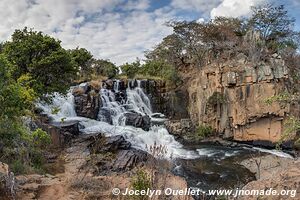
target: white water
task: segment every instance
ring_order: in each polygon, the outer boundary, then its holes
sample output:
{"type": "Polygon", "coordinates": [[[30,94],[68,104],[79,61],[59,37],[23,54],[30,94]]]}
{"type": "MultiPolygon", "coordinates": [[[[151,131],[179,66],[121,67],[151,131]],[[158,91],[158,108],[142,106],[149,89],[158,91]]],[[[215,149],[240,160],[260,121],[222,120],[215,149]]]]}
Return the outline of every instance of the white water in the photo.
{"type": "MultiPolygon", "coordinates": [[[[104,122],[82,117],[77,117],[74,107],[74,98],[70,91],[66,97],[56,94],[55,94],[53,102],[51,105],[43,104],[39,104],[46,114],[53,118],[53,120],[58,122],[62,120],[77,120],[85,127],[80,131],[87,134],[102,132],[108,136],[115,135],[123,135],[125,139],[131,142],[132,146],[139,149],[147,151],[149,147],[155,144],[165,146],[167,149],[166,157],[192,159],[199,157],[199,154],[195,151],[190,151],[183,148],[183,145],[176,141],[174,137],[168,133],[168,131],[162,126],[152,126],[149,131],[145,131],[140,128],[124,125],[124,118],[123,114],[127,112],[132,111],[145,115],[151,116],[153,114],[149,98],[147,96],[140,87],[140,82],[137,87],[133,89],[127,88],[126,92],[127,94],[127,101],[123,104],[116,101],[115,93],[110,90],[104,89],[100,91],[103,107],[110,110],[112,118],[113,125],[104,122]],[[57,108],[61,110],[57,113],[53,113],[53,109],[57,109],[57,108]]],[[[119,86],[114,86],[115,91],[119,91],[119,86]]],[[[100,121],[102,116],[98,116],[100,121]]]]}
{"type": "MultiPolygon", "coordinates": [[[[140,128],[136,128],[131,126],[125,126],[125,122],[124,113],[132,111],[144,115],[150,116],[157,113],[152,113],[151,103],[147,95],[145,94],[140,86],[140,82],[138,82],[138,87],[131,89],[128,87],[126,91],[127,95],[127,101],[121,101],[121,103],[117,102],[115,94],[113,91],[106,89],[101,89],[100,93],[102,102],[102,108],[109,110],[112,117],[112,121],[113,125],[102,121],[103,117],[99,112],[98,118],[100,121],[77,116],[74,107],[74,97],[71,92],[72,88],[70,89],[69,93],[65,96],[55,93],[52,104],[39,104],[37,105],[45,111],[43,112],[54,119],[52,120],[59,122],[62,120],[77,120],[85,127],[80,131],[87,134],[96,133],[103,133],[108,136],[115,135],[123,135],[125,139],[131,142],[132,146],[142,150],[148,151],[147,147],[155,144],[164,146],[168,149],[166,156],[168,158],[175,158],[194,159],[202,156],[206,156],[210,157],[216,154],[213,149],[209,150],[203,148],[192,151],[184,149],[182,144],[176,141],[174,137],[168,133],[168,131],[162,126],[152,126],[149,131],[145,131],[140,128]],[[59,112],[52,112],[55,110],[59,110],[59,112]]],[[[281,157],[286,157],[291,158],[291,156],[280,151],[274,150],[269,150],[258,148],[253,148],[256,150],[272,154],[281,157]]],[[[119,85],[119,81],[116,81],[114,85],[114,91],[117,92],[120,90],[119,85]]],[[[235,156],[237,152],[225,154],[225,157],[235,156]]],[[[152,121],[161,121],[164,119],[156,118],[152,118],[152,121]]],[[[86,84],[82,84],[79,86],[83,86],[86,84]]]]}

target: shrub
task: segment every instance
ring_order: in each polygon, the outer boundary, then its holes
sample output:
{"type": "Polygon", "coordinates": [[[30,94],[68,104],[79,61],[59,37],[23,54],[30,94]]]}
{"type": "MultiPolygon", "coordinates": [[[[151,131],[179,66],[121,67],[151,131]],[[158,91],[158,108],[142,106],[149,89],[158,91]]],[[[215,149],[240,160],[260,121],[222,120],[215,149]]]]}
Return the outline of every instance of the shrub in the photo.
{"type": "MultiPolygon", "coordinates": [[[[151,178],[144,170],[140,169],[139,169],[136,174],[136,176],[134,176],[132,180],[131,185],[134,190],[140,190],[138,191],[144,190],[151,189],[151,178]]],[[[145,195],[140,195],[142,196],[134,196],[134,198],[142,200],[148,199],[149,198],[145,195]]]]}
{"type": "Polygon", "coordinates": [[[212,135],[213,133],[213,128],[210,126],[203,124],[199,125],[196,129],[196,135],[199,139],[203,139],[207,137],[212,135]]]}
{"type": "Polygon", "coordinates": [[[208,99],[208,104],[212,106],[219,104],[225,103],[226,101],[224,96],[219,92],[214,92],[208,99]]]}

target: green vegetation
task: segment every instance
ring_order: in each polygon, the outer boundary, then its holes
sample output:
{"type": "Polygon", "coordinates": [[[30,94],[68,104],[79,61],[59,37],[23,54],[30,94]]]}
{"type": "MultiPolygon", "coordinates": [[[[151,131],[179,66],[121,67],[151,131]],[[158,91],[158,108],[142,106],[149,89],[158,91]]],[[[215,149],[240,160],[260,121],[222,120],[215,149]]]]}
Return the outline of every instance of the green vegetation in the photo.
{"type": "MultiPolygon", "coordinates": [[[[140,169],[139,169],[136,174],[133,178],[131,183],[132,189],[140,191],[143,190],[151,189],[152,188],[151,183],[151,178],[144,170],[140,169]]],[[[146,195],[142,195],[138,196],[133,196],[134,200],[135,199],[143,200],[148,199],[148,196],[146,195]]]]}
{"type": "Polygon", "coordinates": [[[300,33],[294,30],[294,19],[290,17],[283,6],[278,6],[266,5],[252,8],[252,15],[248,18],[217,17],[209,21],[204,22],[192,21],[171,21],[166,24],[173,28],[173,33],[164,38],[162,42],[153,49],[146,52],[145,55],[146,59],[144,64],[138,61],[121,65],[122,74],[130,78],[142,77],[157,78],[163,79],[175,85],[180,83],[180,76],[181,70],[187,66],[198,67],[200,68],[213,62],[222,62],[229,60],[242,53],[246,56],[248,60],[256,63],[262,59],[267,60],[275,53],[281,55],[287,63],[290,63],[291,68],[298,73],[299,69],[297,62],[300,58],[297,52],[300,42],[300,33]]]}
{"type": "MultiPolygon", "coordinates": [[[[297,134],[300,130],[300,121],[299,116],[289,116],[284,122],[284,131],[281,136],[280,140],[276,143],[276,148],[280,149],[280,147],[284,141],[290,140],[294,140],[294,144],[296,148],[300,148],[300,138],[298,134],[297,134]]],[[[265,102],[266,104],[271,105],[275,102],[282,104],[283,106],[300,101],[299,96],[299,95],[286,92],[280,94],[272,96],[266,99],[265,102]]]]}
{"type": "Polygon", "coordinates": [[[147,63],[141,64],[140,61],[136,61],[132,63],[127,63],[123,65],[120,66],[123,75],[127,76],[129,78],[135,78],[139,77],[140,78],[159,79],[163,79],[172,84],[178,84],[180,80],[180,79],[175,68],[171,65],[159,60],[149,60],[145,62],[147,63]]]}
{"type": "Polygon", "coordinates": [[[221,104],[226,102],[225,97],[219,92],[214,92],[208,99],[207,103],[209,104],[207,105],[214,106],[218,104],[221,104]]]}
{"type": "Polygon", "coordinates": [[[78,70],[78,64],[74,61],[78,61],[70,55],[69,51],[62,48],[59,41],[47,35],[25,28],[22,30],[16,30],[12,36],[12,40],[1,44],[0,61],[0,156],[0,160],[9,164],[14,172],[18,174],[23,173],[28,173],[34,171],[42,171],[45,160],[44,155],[51,141],[49,135],[41,129],[31,130],[25,126],[25,122],[34,118],[35,102],[40,99],[48,99],[49,94],[56,92],[64,93],[68,89],[78,70]]]}
{"type": "Polygon", "coordinates": [[[212,136],[213,132],[213,128],[210,126],[203,124],[199,125],[196,129],[196,134],[195,132],[197,139],[199,139],[200,140],[210,136],[212,136]]]}
{"type": "Polygon", "coordinates": [[[50,94],[54,92],[64,92],[68,89],[71,82],[75,77],[78,69],[71,56],[68,51],[62,48],[59,41],[47,35],[42,34],[42,32],[38,32],[25,28],[22,30],[16,30],[12,36],[12,41],[6,42],[4,45],[3,54],[13,66],[13,70],[11,70],[13,78],[16,80],[25,75],[31,79],[29,85],[36,93],[40,97],[46,94],[50,94]]]}
{"type": "Polygon", "coordinates": [[[178,70],[183,67],[188,66],[202,67],[213,62],[219,62],[229,60],[241,53],[247,56],[249,60],[255,62],[270,57],[271,54],[277,53],[284,56],[284,59],[292,62],[298,57],[297,50],[299,46],[299,32],[294,31],[294,19],[290,17],[283,6],[276,6],[266,5],[252,8],[252,15],[248,18],[241,18],[219,17],[206,22],[188,21],[172,21],[167,24],[173,28],[173,33],[163,39],[161,43],[156,46],[153,50],[146,52],[146,56],[147,60],[154,60],[163,61],[173,66],[178,70]]]}

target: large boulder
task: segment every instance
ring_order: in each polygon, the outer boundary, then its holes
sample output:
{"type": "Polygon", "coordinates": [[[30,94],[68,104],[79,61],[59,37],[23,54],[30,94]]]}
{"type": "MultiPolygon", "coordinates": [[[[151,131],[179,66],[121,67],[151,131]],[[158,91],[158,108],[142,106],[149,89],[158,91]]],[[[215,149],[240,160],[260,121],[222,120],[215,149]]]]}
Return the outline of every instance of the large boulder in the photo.
{"type": "Polygon", "coordinates": [[[88,146],[93,158],[92,162],[96,165],[96,169],[95,173],[99,173],[104,175],[113,172],[122,172],[130,170],[135,167],[139,165],[143,165],[151,156],[146,152],[132,148],[130,142],[126,141],[124,137],[120,135],[107,137],[100,133],[92,136],[88,139],[92,141],[88,146]]]}
{"type": "Polygon", "coordinates": [[[95,89],[95,88],[91,86],[87,83],[86,85],[82,86],[78,86],[74,88],[72,94],[73,92],[74,98],[75,110],[78,116],[86,117],[89,118],[93,119],[97,119],[99,110],[101,106],[101,100],[98,88],[95,89]]]}
{"type": "Polygon", "coordinates": [[[138,113],[130,112],[126,113],[124,115],[125,119],[126,117],[125,121],[126,126],[127,125],[136,127],[141,128],[146,131],[149,131],[151,126],[151,119],[148,115],[144,115],[144,116],[138,113]]]}
{"type": "Polygon", "coordinates": [[[112,170],[115,171],[127,171],[132,169],[136,166],[145,162],[149,159],[149,154],[143,151],[135,149],[131,149],[127,150],[123,150],[119,151],[112,165],[112,170]]]}
{"type": "Polygon", "coordinates": [[[99,153],[112,152],[116,152],[119,150],[126,150],[130,149],[131,145],[130,142],[126,141],[124,137],[120,135],[108,137],[106,137],[102,134],[97,134],[99,135],[93,136],[93,141],[89,146],[90,151],[95,154],[99,153]]]}
{"type": "Polygon", "coordinates": [[[50,135],[52,140],[52,145],[55,147],[63,147],[66,145],[70,144],[72,138],[73,138],[78,135],[79,135],[80,131],[79,132],[80,126],[80,125],[78,121],[67,121],[63,122],[53,122],[48,125],[43,126],[43,129],[47,131],[50,135]]]}

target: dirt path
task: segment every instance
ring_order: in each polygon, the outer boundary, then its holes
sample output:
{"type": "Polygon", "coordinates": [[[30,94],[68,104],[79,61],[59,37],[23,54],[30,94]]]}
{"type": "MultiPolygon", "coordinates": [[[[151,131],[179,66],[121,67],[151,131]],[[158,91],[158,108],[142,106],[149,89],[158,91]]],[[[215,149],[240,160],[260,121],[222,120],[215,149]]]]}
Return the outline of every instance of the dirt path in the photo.
{"type": "Polygon", "coordinates": [[[63,167],[65,172],[57,174],[53,176],[48,174],[44,175],[38,175],[36,174],[16,177],[21,182],[20,187],[21,191],[22,192],[18,193],[17,199],[27,200],[28,199],[51,200],[70,200],[74,199],[78,200],[80,199],[84,199],[84,195],[81,193],[73,190],[70,187],[75,177],[83,176],[84,174],[80,172],[81,166],[86,162],[86,158],[89,156],[89,152],[87,150],[87,144],[81,140],[83,138],[79,138],[74,140],[71,147],[66,148],[61,154],[60,157],[64,162],[63,167]],[[24,182],[24,184],[21,183],[24,182]]]}

